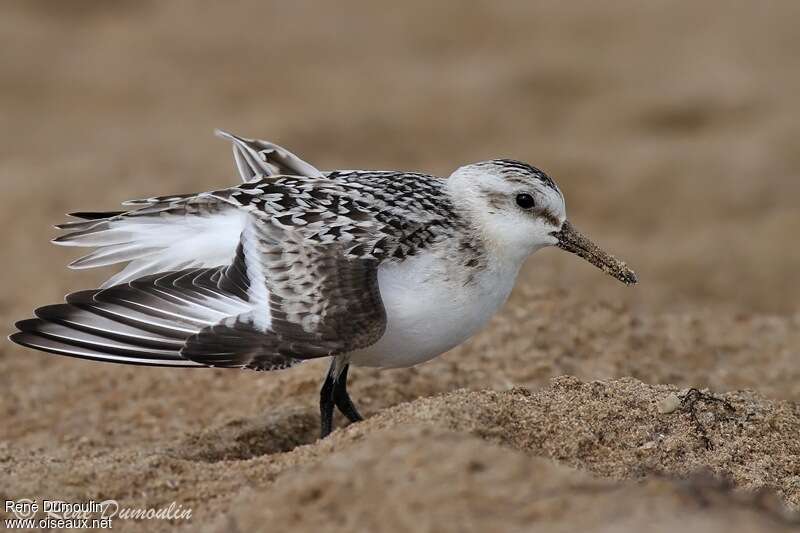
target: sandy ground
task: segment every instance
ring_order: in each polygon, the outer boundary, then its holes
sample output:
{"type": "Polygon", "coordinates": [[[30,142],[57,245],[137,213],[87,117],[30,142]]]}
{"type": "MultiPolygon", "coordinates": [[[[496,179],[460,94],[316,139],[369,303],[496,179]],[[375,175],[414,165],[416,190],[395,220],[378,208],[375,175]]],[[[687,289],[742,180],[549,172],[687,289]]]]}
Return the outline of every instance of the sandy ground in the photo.
{"type": "Polygon", "coordinates": [[[542,251],[529,261],[508,304],[476,338],[431,363],[402,371],[353,370],[350,391],[368,419],[319,442],[316,400],[325,361],[270,374],[217,370],[170,371],[65,360],[0,343],[0,495],[5,499],[117,500],[128,507],[166,507],[171,501],[193,510],[192,521],[116,521],[114,529],[234,531],[642,531],[789,531],[797,528],[800,505],[800,283],[798,146],[800,11],[798,2],[587,2],[373,3],[149,2],[49,1],[5,2],[0,9],[0,241],[4,255],[0,312],[3,334],[38,305],[59,301],[65,293],[95,285],[107,272],[71,273],[62,267],[75,255],[46,243],[63,212],[113,208],[123,199],[208,189],[237,181],[227,146],[210,135],[214,126],[278,141],[323,168],[404,168],[446,174],[459,164],[502,155],[527,160],[552,173],[565,193],[572,222],[637,268],[643,283],[628,289],[558,249],[542,251]]]}

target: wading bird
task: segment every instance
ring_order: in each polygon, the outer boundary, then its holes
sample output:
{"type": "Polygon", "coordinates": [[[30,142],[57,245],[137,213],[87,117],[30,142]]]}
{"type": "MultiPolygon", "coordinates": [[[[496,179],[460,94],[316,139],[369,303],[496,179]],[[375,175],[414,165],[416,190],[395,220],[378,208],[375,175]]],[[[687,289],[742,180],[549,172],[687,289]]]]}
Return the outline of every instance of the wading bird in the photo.
{"type": "Polygon", "coordinates": [[[638,282],[634,272],[579,233],[566,218],[564,197],[550,176],[529,164],[505,158],[464,165],[445,179],[415,172],[350,170],[322,172],[278,145],[218,132],[231,141],[242,184],[208,192],[159,197],[127,202],[125,211],[74,213],[78,220],[57,226],[68,233],[53,240],[58,245],[95,248],[69,266],[78,269],[128,263],[100,288],[68,294],[66,302],[36,309],[36,318],[20,321],[11,339],[21,345],[56,354],[101,361],[170,367],[227,367],[260,370],[284,369],[311,358],[333,358],[320,394],[321,436],[331,432],[334,407],[354,422],[362,419],[346,390],[348,366],[405,367],[424,362],[462,343],[482,327],[507,299],[524,259],[540,248],[552,245],[580,256],[627,285],[638,282]]]}

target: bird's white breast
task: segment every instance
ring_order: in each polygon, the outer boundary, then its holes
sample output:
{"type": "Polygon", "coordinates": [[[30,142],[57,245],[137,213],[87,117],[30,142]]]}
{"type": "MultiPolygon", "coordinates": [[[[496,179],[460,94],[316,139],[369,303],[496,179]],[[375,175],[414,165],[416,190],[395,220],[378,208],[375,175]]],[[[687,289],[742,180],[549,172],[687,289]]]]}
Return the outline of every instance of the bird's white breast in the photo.
{"type": "Polygon", "coordinates": [[[513,286],[520,265],[493,265],[487,268],[473,271],[471,280],[463,267],[444,257],[429,253],[410,258],[403,262],[381,266],[378,275],[379,286],[387,315],[387,330],[375,345],[349,354],[352,364],[360,366],[407,367],[426,361],[460,344],[480,329],[506,300],[513,286]]]}

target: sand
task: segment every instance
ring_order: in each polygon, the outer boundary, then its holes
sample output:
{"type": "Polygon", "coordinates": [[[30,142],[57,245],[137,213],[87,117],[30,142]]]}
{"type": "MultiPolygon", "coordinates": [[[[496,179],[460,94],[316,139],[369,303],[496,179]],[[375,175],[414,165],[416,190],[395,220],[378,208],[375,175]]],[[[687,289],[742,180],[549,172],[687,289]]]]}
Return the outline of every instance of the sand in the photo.
{"type": "Polygon", "coordinates": [[[732,4],[725,2],[501,2],[464,4],[283,3],[100,2],[83,0],[66,4],[40,1],[5,3],[0,10],[3,81],[0,85],[0,243],[4,252],[0,315],[4,335],[34,308],[100,282],[109,272],[72,273],[62,267],[76,255],[46,243],[65,211],[114,209],[124,199],[208,189],[237,181],[228,147],[210,134],[215,126],[284,144],[322,168],[404,168],[446,174],[461,163],[498,156],[526,159],[552,174],[566,194],[569,216],[578,228],[636,269],[642,284],[627,288],[583,262],[556,249],[539,252],[525,265],[509,302],[484,330],[462,346],[419,368],[385,371],[354,368],[349,389],[367,419],[318,441],[317,395],[327,362],[315,361],[272,374],[224,370],[161,370],[68,360],[0,343],[0,495],[4,499],[118,500],[123,506],[162,508],[173,502],[193,511],[191,520],[116,520],[113,528],[125,531],[643,531],[789,531],[800,526],[800,283],[798,144],[800,74],[796,67],[800,3],[732,4]]]}

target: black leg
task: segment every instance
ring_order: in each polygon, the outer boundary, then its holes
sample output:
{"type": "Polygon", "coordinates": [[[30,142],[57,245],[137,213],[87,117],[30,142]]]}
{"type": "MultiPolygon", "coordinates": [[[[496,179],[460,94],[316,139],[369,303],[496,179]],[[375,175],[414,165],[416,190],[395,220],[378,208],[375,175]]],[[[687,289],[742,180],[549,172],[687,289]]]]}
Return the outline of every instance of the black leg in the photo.
{"type": "Polygon", "coordinates": [[[364,420],[353,403],[347,391],[347,378],[349,367],[349,363],[343,367],[339,375],[334,382],[333,395],[333,401],[340,411],[347,417],[350,422],[356,422],[364,420]]]}
{"type": "Polygon", "coordinates": [[[333,430],[333,418],[335,402],[334,401],[334,388],[333,365],[328,373],[320,392],[321,435],[321,438],[325,438],[333,430]]]}
{"type": "Polygon", "coordinates": [[[350,422],[356,422],[364,420],[353,403],[347,391],[347,380],[349,364],[347,364],[337,372],[337,367],[336,360],[333,360],[320,392],[321,438],[324,438],[331,433],[333,426],[333,421],[334,407],[337,407],[343,415],[347,417],[350,422]]]}

